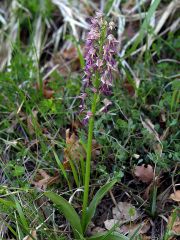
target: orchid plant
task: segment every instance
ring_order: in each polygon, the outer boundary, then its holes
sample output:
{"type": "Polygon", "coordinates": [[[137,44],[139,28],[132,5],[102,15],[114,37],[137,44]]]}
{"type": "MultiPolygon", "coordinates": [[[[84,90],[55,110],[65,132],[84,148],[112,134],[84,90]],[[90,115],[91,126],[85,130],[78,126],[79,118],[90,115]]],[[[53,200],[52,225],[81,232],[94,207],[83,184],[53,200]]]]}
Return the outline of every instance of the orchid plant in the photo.
{"type": "MultiPolygon", "coordinates": [[[[111,95],[113,78],[112,72],[116,69],[115,55],[117,51],[117,46],[118,42],[115,38],[112,33],[115,26],[114,22],[107,22],[101,12],[97,12],[94,18],[91,19],[90,31],[87,37],[85,47],[85,60],[86,64],[84,69],[85,75],[83,82],[83,90],[80,97],[81,101],[80,112],[86,113],[82,123],[85,125],[89,124],[88,131],[88,138],[86,150],[87,151],[86,160],[85,178],[82,213],[82,218],[80,218],[70,203],[62,197],[52,192],[47,192],[44,194],[53,201],[69,222],[73,230],[75,239],[91,239],[98,240],[103,239],[110,240],[128,239],[119,234],[114,234],[114,228],[109,231],[89,238],[85,238],[87,228],[95,212],[97,206],[106,193],[109,191],[118,180],[118,178],[115,178],[107,183],[99,189],[93,198],[90,204],[88,202],[91,165],[92,143],[94,124],[98,103],[102,97],[111,95]],[[91,110],[87,110],[86,98],[91,99],[91,110]]],[[[109,105],[109,103],[104,106],[103,111],[106,112],[109,105]]]]}

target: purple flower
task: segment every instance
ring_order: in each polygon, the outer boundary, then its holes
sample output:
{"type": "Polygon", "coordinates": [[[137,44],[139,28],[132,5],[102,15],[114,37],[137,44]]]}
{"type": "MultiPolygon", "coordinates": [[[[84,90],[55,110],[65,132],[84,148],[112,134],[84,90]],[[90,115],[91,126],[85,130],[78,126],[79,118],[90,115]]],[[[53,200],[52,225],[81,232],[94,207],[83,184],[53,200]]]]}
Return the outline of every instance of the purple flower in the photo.
{"type": "Polygon", "coordinates": [[[112,93],[111,87],[107,84],[106,83],[102,85],[100,91],[102,93],[107,96],[111,95],[112,93]]]}
{"type": "Polygon", "coordinates": [[[91,111],[88,111],[86,115],[82,121],[83,126],[84,125],[88,125],[86,124],[88,123],[91,116],[93,115],[91,111]]]}
{"type": "MultiPolygon", "coordinates": [[[[91,91],[95,93],[99,92],[100,94],[109,95],[112,93],[112,88],[113,82],[112,84],[113,77],[112,72],[116,70],[117,65],[114,57],[117,52],[117,46],[118,42],[113,35],[111,31],[115,28],[115,24],[111,21],[108,26],[107,22],[103,19],[103,15],[101,12],[97,12],[94,18],[91,19],[90,31],[87,36],[85,46],[85,52],[84,56],[86,64],[84,69],[85,75],[83,82],[84,91],[85,93],[88,87],[91,91]],[[99,83],[95,85],[97,75],[99,79],[99,83]]],[[[89,111],[83,120],[83,123],[87,123],[91,115],[89,111]]],[[[81,110],[85,109],[85,99],[83,99],[83,104],[81,104],[81,110]]],[[[104,108],[107,109],[107,107],[104,108]]]]}
{"type": "Polygon", "coordinates": [[[85,101],[87,94],[85,93],[83,93],[77,98],[81,99],[81,103],[79,107],[80,108],[80,112],[83,112],[85,108],[85,101]]]}

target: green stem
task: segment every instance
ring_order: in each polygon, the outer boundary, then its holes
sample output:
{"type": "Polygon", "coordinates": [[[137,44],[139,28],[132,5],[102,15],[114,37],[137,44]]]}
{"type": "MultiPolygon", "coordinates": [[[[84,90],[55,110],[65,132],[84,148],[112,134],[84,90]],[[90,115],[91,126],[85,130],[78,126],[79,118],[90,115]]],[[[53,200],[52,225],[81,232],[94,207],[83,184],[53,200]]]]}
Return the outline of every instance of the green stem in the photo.
{"type": "Polygon", "coordinates": [[[96,109],[97,101],[98,97],[98,93],[95,93],[94,96],[92,104],[91,113],[92,111],[92,116],[89,121],[88,138],[87,148],[86,163],[85,181],[84,192],[83,201],[82,218],[82,223],[83,229],[84,227],[86,216],[88,201],[89,191],[90,173],[91,164],[92,146],[92,141],[94,125],[94,120],[96,109]]]}

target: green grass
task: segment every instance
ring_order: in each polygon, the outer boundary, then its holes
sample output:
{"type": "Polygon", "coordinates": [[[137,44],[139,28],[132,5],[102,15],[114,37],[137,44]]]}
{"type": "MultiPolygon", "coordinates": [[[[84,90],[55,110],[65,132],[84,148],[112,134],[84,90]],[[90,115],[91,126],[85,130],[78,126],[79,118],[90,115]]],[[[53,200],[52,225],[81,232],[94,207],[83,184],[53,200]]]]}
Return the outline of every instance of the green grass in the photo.
{"type": "MultiPolygon", "coordinates": [[[[58,213],[54,207],[43,195],[43,190],[34,188],[31,181],[37,177],[38,169],[43,169],[52,177],[56,171],[60,174],[58,183],[48,186],[48,189],[61,194],[68,200],[78,187],[82,187],[84,181],[83,162],[82,158],[79,168],[72,162],[73,171],[66,171],[63,166],[63,151],[66,146],[65,139],[65,132],[67,128],[71,128],[73,121],[81,120],[81,116],[77,114],[79,107],[79,100],[75,98],[81,93],[81,81],[84,71],[81,69],[64,77],[56,69],[48,77],[52,80],[47,84],[56,92],[51,99],[44,98],[41,89],[37,89],[37,83],[41,85],[46,71],[42,72],[42,67],[46,64],[52,55],[56,39],[51,42],[48,48],[42,48],[53,39],[53,34],[63,22],[57,16],[58,8],[49,1],[29,1],[19,0],[18,2],[25,8],[19,7],[13,13],[19,22],[17,36],[14,42],[10,38],[10,45],[12,52],[12,57],[10,65],[5,67],[0,73],[0,225],[4,224],[4,234],[0,227],[0,239],[17,239],[21,240],[37,228],[38,239],[71,239],[71,234],[64,218],[58,213]],[[42,16],[42,40],[40,60],[35,61],[32,56],[36,56],[34,39],[37,20],[40,15],[42,16]],[[32,130],[27,124],[28,119],[32,120],[32,130]],[[34,110],[38,112],[37,117],[33,117],[34,110]],[[48,23],[52,26],[48,29],[48,23]]],[[[179,109],[180,87],[178,71],[179,67],[179,41],[178,32],[169,32],[162,36],[158,35],[150,48],[143,54],[130,55],[147,41],[148,26],[147,22],[154,12],[155,8],[161,9],[161,3],[158,7],[159,0],[155,2],[139,30],[139,37],[129,48],[122,58],[118,57],[120,72],[116,77],[111,100],[113,104],[107,114],[97,114],[95,121],[94,137],[100,147],[100,154],[95,157],[92,164],[90,195],[91,200],[97,189],[96,186],[102,186],[108,179],[120,173],[124,174],[123,183],[128,189],[128,181],[133,179],[131,171],[135,165],[145,163],[156,166],[156,174],[162,176],[168,173],[169,187],[171,183],[170,178],[176,165],[179,164],[180,154],[179,138],[180,134],[179,125],[179,109]],[[153,134],[142,126],[141,118],[151,120],[156,131],[162,137],[166,130],[168,135],[161,140],[162,154],[155,150],[156,141],[153,134]],[[129,69],[123,65],[123,60],[127,61],[133,72],[140,81],[140,86],[136,87],[134,77],[129,69]],[[135,155],[139,155],[138,160],[135,155]]],[[[68,26],[66,37],[60,39],[59,50],[66,40],[74,42],[78,52],[81,66],[85,65],[82,56],[82,44],[72,36],[72,29],[68,26]]],[[[152,198],[147,202],[146,211],[152,219],[158,218],[157,198],[161,191],[157,189],[152,198]]],[[[87,128],[80,126],[75,132],[86,148],[87,141],[87,128]]],[[[79,206],[82,206],[82,194],[78,193],[73,199],[73,203],[79,212],[79,206]]],[[[10,27],[6,30],[0,25],[2,31],[1,40],[6,41],[10,33],[10,27]]],[[[106,14],[110,11],[114,1],[108,1],[104,8],[106,14]]],[[[168,228],[164,234],[164,240],[168,239],[170,229],[168,228]]],[[[70,6],[76,4],[69,0],[70,6]]],[[[98,107],[99,109],[104,105],[100,103],[98,107]]],[[[178,180],[178,174],[175,174],[175,179],[178,180]]],[[[87,1],[87,7],[92,5],[87,1]]],[[[145,5],[141,10],[147,10],[145,5]]],[[[137,190],[141,189],[137,183],[137,190]]],[[[82,10],[80,5],[78,11],[82,10]]]]}

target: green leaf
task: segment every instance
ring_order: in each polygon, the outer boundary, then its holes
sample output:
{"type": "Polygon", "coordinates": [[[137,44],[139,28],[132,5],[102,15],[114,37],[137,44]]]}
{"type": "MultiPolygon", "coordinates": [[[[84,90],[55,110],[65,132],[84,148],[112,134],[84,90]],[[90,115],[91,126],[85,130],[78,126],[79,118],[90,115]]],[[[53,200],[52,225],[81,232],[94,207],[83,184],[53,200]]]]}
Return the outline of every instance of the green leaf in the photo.
{"type": "Polygon", "coordinates": [[[123,234],[116,233],[112,233],[109,235],[108,236],[108,232],[103,232],[105,233],[99,233],[89,238],[86,239],[89,240],[129,240],[129,238],[122,235],[123,234]]]}
{"type": "Polygon", "coordinates": [[[114,2],[114,0],[109,0],[106,2],[105,9],[104,10],[105,14],[108,14],[114,2]]]}
{"type": "Polygon", "coordinates": [[[14,168],[13,172],[12,173],[14,177],[18,177],[23,175],[25,172],[25,168],[22,166],[15,165],[14,168]]]}
{"type": "Polygon", "coordinates": [[[142,40],[143,40],[144,36],[144,35],[147,31],[149,24],[151,18],[158,6],[161,0],[155,0],[151,5],[148,11],[146,18],[145,18],[140,30],[139,34],[136,40],[131,48],[128,52],[128,56],[129,55],[136,50],[137,47],[142,40]]]}
{"type": "Polygon", "coordinates": [[[77,186],[78,188],[79,186],[79,182],[78,173],[75,165],[71,159],[69,159],[69,161],[73,175],[75,182],[77,186]]]}
{"type": "Polygon", "coordinates": [[[70,203],[65,199],[57,194],[56,194],[52,192],[45,192],[44,194],[56,205],[60,212],[62,212],[62,213],[69,222],[73,230],[74,234],[76,238],[83,234],[82,228],[81,226],[81,222],[79,217],[77,213],[70,203]]]}
{"type": "Polygon", "coordinates": [[[25,230],[28,230],[28,223],[24,214],[22,207],[19,203],[19,200],[15,197],[13,197],[13,198],[15,202],[15,207],[19,215],[20,219],[21,222],[25,230]]]}
{"type": "Polygon", "coordinates": [[[104,196],[113,186],[117,181],[117,179],[116,179],[112,180],[113,181],[107,183],[99,189],[91,202],[88,208],[86,213],[86,217],[83,228],[83,232],[85,232],[87,228],[87,227],[95,213],[97,205],[99,204],[101,200],[104,196]]]}
{"type": "Polygon", "coordinates": [[[11,207],[15,208],[16,206],[14,202],[4,199],[0,198],[0,203],[1,203],[7,206],[8,207],[13,208],[11,207]]]}

